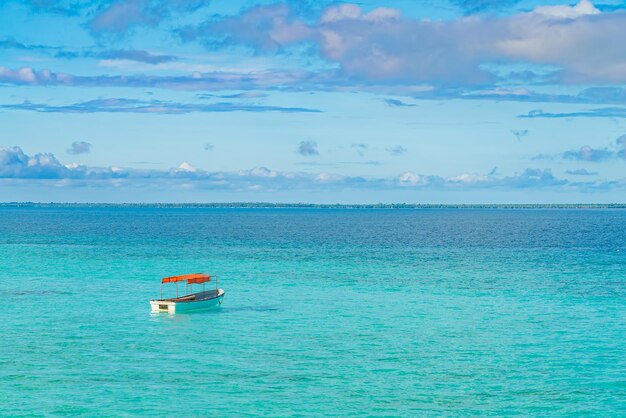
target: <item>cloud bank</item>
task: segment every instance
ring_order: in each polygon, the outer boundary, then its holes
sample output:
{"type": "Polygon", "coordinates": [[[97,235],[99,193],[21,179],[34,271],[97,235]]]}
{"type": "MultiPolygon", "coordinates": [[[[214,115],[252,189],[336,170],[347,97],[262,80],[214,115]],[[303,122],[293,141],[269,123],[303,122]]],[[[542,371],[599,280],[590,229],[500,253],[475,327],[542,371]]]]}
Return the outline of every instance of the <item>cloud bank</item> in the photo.
{"type": "Polygon", "coordinates": [[[626,187],[626,180],[606,181],[573,182],[554,176],[549,169],[527,169],[517,175],[501,176],[492,171],[488,174],[477,174],[465,173],[450,177],[420,174],[412,171],[407,171],[395,177],[387,178],[367,178],[356,176],[347,176],[324,172],[310,173],[271,170],[265,167],[257,167],[249,170],[211,172],[196,168],[184,161],[178,167],[167,170],[148,170],[114,167],[90,167],[73,163],[63,165],[52,153],[39,153],[29,156],[18,146],[7,148],[0,148],[0,178],[6,181],[21,180],[56,181],[54,185],[66,187],[89,184],[102,183],[118,186],[137,184],[162,184],[174,187],[183,187],[237,190],[335,190],[350,189],[373,190],[408,189],[466,190],[479,189],[498,189],[502,190],[531,189],[592,191],[626,187]]]}
{"type": "MultiPolygon", "coordinates": [[[[502,17],[476,15],[454,20],[437,21],[404,17],[398,9],[380,7],[367,12],[357,5],[347,3],[326,8],[314,23],[300,18],[288,4],[281,3],[249,7],[238,15],[220,17],[180,30],[183,41],[199,41],[213,48],[217,46],[246,45],[258,53],[271,53],[304,44],[313,45],[321,57],[338,65],[343,73],[353,78],[368,81],[459,84],[493,83],[498,77],[484,66],[490,63],[551,66],[556,69],[549,77],[564,83],[626,83],[626,51],[617,40],[626,37],[626,13],[601,13],[589,0],[582,0],[574,6],[543,6],[530,11],[502,17]]],[[[470,12],[480,11],[487,2],[459,2],[470,12]]]]}
{"type": "MultiPolygon", "coordinates": [[[[83,5],[75,4],[74,10],[81,10],[86,26],[96,37],[125,34],[140,26],[156,27],[169,18],[168,33],[185,42],[197,42],[212,50],[245,46],[259,56],[305,50],[335,67],[333,71],[274,71],[244,75],[238,83],[264,87],[284,85],[278,79],[264,80],[272,74],[288,84],[295,77],[310,90],[320,83],[326,86],[335,84],[359,86],[390,85],[456,87],[495,85],[503,82],[590,84],[626,83],[626,51],[619,40],[626,38],[626,13],[622,10],[595,6],[588,0],[582,0],[573,5],[540,6],[532,10],[506,15],[481,12],[503,10],[517,4],[519,0],[451,0],[467,15],[447,20],[434,20],[404,16],[399,9],[384,7],[366,10],[353,3],[334,4],[325,1],[312,8],[310,2],[287,1],[250,6],[233,15],[211,15],[198,12],[210,3],[204,0],[107,0],[83,5]],[[511,66],[524,67],[513,70],[511,66]]],[[[197,75],[195,83],[183,77],[152,77],[136,75],[123,78],[100,76],[85,77],[24,68],[15,70],[0,70],[0,81],[28,84],[94,85],[173,86],[204,89],[214,75],[197,75]]],[[[99,49],[75,51],[41,45],[29,45],[6,38],[0,44],[8,48],[45,51],[67,58],[82,57],[135,61],[150,64],[159,64],[180,59],[174,55],[153,53],[138,49],[99,49]]],[[[52,10],[55,2],[23,1],[36,10],[52,10]]],[[[223,74],[213,87],[221,81],[223,89],[232,88],[234,74],[223,74]]],[[[496,95],[503,99],[524,99],[524,94],[496,95]]],[[[541,100],[532,95],[524,100],[541,100]]]]}

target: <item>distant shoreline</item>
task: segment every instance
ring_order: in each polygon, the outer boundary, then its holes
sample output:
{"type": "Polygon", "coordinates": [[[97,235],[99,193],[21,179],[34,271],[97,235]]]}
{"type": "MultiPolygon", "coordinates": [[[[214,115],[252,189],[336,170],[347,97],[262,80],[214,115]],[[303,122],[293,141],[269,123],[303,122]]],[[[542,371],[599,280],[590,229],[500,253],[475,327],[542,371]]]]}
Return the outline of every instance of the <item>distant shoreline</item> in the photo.
{"type": "Polygon", "coordinates": [[[397,203],[385,204],[381,203],[375,204],[328,204],[294,203],[243,202],[221,203],[48,203],[26,202],[7,202],[0,203],[0,207],[29,207],[52,208],[89,208],[93,207],[148,208],[206,208],[225,209],[229,208],[236,209],[254,208],[263,209],[295,209],[299,208],[324,209],[626,209],[626,203],[590,204],[415,204],[397,203]]]}

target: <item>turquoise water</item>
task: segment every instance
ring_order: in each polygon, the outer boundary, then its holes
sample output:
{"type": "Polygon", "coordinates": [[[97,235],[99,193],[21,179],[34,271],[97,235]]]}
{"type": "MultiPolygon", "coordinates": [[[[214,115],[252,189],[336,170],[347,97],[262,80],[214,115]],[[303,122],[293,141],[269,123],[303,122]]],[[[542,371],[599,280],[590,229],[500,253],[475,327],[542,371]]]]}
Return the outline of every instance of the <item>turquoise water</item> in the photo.
{"type": "Polygon", "coordinates": [[[382,210],[250,209],[0,208],[0,333],[0,415],[83,414],[93,416],[146,415],[216,416],[293,415],[510,415],[626,415],[626,210],[382,210]],[[182,315],[150,314],[148,300],[159,295],[160,276],[201,271],[219,275],[226,295],[220,311],[182,315]]]}

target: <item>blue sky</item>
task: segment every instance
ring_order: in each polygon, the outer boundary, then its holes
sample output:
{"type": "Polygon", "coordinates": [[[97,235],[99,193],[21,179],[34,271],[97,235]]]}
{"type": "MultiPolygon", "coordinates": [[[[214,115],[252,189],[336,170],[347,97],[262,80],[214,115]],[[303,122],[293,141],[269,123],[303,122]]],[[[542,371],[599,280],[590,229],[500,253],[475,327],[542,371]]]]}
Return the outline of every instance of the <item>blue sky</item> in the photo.
{"type": "Polygon", "coordinates": [[[612,1],[436,0],[362,1],[358,3],[325,1],[79,0],[7,0],[0,3],[0,201],[125,202],[203,202],[207,201],[476,203],[625,202],[626,185],[626,1],[612,1]]]}

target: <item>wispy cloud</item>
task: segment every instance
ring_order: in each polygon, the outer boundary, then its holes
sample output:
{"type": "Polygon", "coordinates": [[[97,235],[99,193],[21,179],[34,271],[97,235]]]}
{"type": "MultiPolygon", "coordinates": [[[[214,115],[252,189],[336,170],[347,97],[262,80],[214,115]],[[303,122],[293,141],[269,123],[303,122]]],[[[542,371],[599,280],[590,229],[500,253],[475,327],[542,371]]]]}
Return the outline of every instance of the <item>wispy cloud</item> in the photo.
{"type": "Polygon", "coordinates": [[[100,5],[87,25],[94,35],[111,34],[119,35],[140,26],[157,26],[160,22],[176,13],[187,13],[192,12],[207,4],[207,0],[113,0],[100,5]]]}
{"type": "Polygon", "coordinates": [[[218,98],[233,99],[258,99],[267,97],[266,93],[251,91],[243,92],[232,94],[222,94],[224,95],[217,94],[198,94],[197,98],[206,99],[218,98]]]}
{"type": "Polygon", "coordinates": [[[382,165],[380,161],[370,160],[368,161],[336,161],[330,162],[308,161],[302,161],[297,163],[298,165],[305,166],[318,167],[337,168],[341,168],[351,166],[378,166],[382,165]]]}
{"type": "Polygon", "coordinates": [[[57,14],[69,16],[76,16],[86,7],[86,3],[82,2],[68,1],[66,2],[58,0],[14,0],[18,3],[30,8],[34,12],[41,12],[57,14]]]}
{"type": "Polygon", "coordinates": [[[522,130],[513,130],[510,132],[514,135],[518,142],[523,138],[529,134],[529,130],[528,129],[524,129],[522,130]]]}
{"type": "Polygon", "coordinates": [[[84,141],[74,141],[71,145],[67,152],[70,154],[76,155],[89,153],[91,151],[92,145],[91,143],[84,141]]]}
{"type": "Polygon", "coordinates": [[[5,38],[0,40],[0,49],[14,49],[26,51],[55,51],[61,48],[37,44],[27,44],[20,42],[13,38],[5,38]]]}
{"type": "Polygon", "coordinates": [[[579,176],[593,176],[599,174],[596,172],[591,172],[583,168],[582,169],[568,170],[565,171],[566,175],[567,174],[579,176]]]}
{"type": "Polygon", "coordinates": [[[302,155],[303,156],[312,156],[319,155],[318,146],[316,142],[312,140],[304,140],[299,143],[297,150],[298,154],[302,155]]]}
{"type": "MultiPolygon", "coordinates": [[[[620,105],[626,103],[626,89],[619,87],[595,87],[585,88],[574,94],[562,94],[548,93],[529,89],[528,87],[520,88],[521,87],[507,88],[499,87],[495,88],[489,87],[481,89],[473,89],[469,87],[454,87],[450,88],[440,87],[418,92],[410,93],[407,87],[396,86],[396,91],[406,95],[410,95],[416,99],[450,99],[502,101],[537,103],[596,104],[615,104],[620,105]]],[[[545,113],[540,109],[536,109],[521,117],[542,117],[545,113]]],[[[607,108],[610,110],[615,108],[607,108]]]]}
{"type": "Polygon", "coordinates": [[[113,60],[127,60],[151,64],[159,64],[178,60],[178,57],[166,54],[157,54],[142,50],[107,50],[93,53],[89,55],[104,59],[113,60]]]}
{"type": "Polygon", "coordinates": [[[5,49],[12,49],[42,53],[49,55],[51,57],[65,59],[90,58],[112,60],[124,60],[133,61],[150,64],[159,64],[178,60],[180,58],[173,55],[157,53],[135,49],[102,49],[94,48],[72,49],[56,46],[36,44],[26,44],[11,38],[0,39],[0,48],[5,49]]]}
{"type": "Polygon", "coordinates": [[[470,15],[483,12],[489,12],[505,10],[510,10],[514,6],[518,4],[522,0],[449,0],[452,4],[460,8],[466,15],[470,15]]]}
{"type": "Polygon", "coordinates": [[[606,107],[604,108],[595,109],[584,111],[555,113],[545,112],[540,109],[530,111],[527,114],[519,115],[520,118],[574,118],[581,117],[604,118],[622,118],[626,117],[626,108],[620,107],[606,107]]]}
{"type": "Polygon", "coordinates": [[[24,67],[17,69],[11,69],[0,65],[0,84],[23,85],[34,86],[38,85],[49,86],[102,87],[146,87],[185,90],[269,90],[290,87],[294,90],[301,89],[303,85],[315,84],[325,79],[328,75],[312,73],[298,70],[290,71],[218,72],[210,72],[206,73],[194,72],[186,75],[170,76],[161,76],[141,74],[129,75],[108,75],[82,76],[47,70],[37,70],[31,67],[24,67]]]}
{"type": "MultiPolygon", "coordinates": [[[[600,87],[583,89],[577,94],[548,94],[522,89],[500,89],[475,90],[469,87],[447,87],[418,86],[398,80],[392,83],[376,82],[362,83],[348,77],[345,73],[331,69],[312,71],[301,70],[233,71],[190,72],[178,75],[153,75],[140,73],[129,75],[92,75],[86,76],[29,67],[11,68],[0,66],[0,85],[38,86],[99,87],[155,88],[178,90],[203,91],[216,91],[239,90],[239,93],[219,94],[201,93],[198,98],[253,99],[267,97],[266,91],[289,91],[293,92],[310,91],[349,91],[410,96],[414,99],[441,100],[455,99],[470,100],[484,100],[580,104],[593,103],[616,104],[626,103],[626,89],[615,87],[600,87]]],[[[626,108],[616,107],[606,107],[588,111],[564,113],[550,113],[537,108],[518,117],[522,118],[603,117],[625,117],[626,108]]],[[[92,57],[116,56],[143,61],[149,64],[177,60],[177,56],[136,50],[97,51],[92,57]]],[[[388,105],[394,107],[415,106],[402,100],[389,98],[382,100],[388,105]]],[[[68,57],[75,52],[64,52],[68,57]]]]}
{"type": "Polygon", "coordinates": [[[114,98],[98,99],[66,105],[54,105],[25,102],[18,104],[0,104],[0,109],[21,110],[48,113],[96,113],[100,112],[117,113],[141,113],[164,114],[183,114],[197,112],[234,112],[238,111],[251,112],[315,113],[321,111],[314,109],[291,107],[267,106],[262,105],[233,103],[184,103],[155,100],[147,101],[134,99],[114,98]]]}
{"type": "Polygon", "coordinates": [[[352,143],[351,148],[356,150],[357,154],[360,156],[364,156],[366,150],[369,148],[367,144],[361,143],[356,143],[358,144],[353,144],[352,143]]]}
{"type": "Polygon", "coordinates": [[[406,154],[408,151],[407,149],[400,145],[398,145],[391,148],[388,148],[387,151],[392,155],[397,156],[406,154]]]}
{"type": "Polygon", "coordinates": [[[413,107],[416,105],[414,104],[409,104],[397,99],[392,99],[388,98],[383,101],[388,105],[392,107],[413,107]]]}

